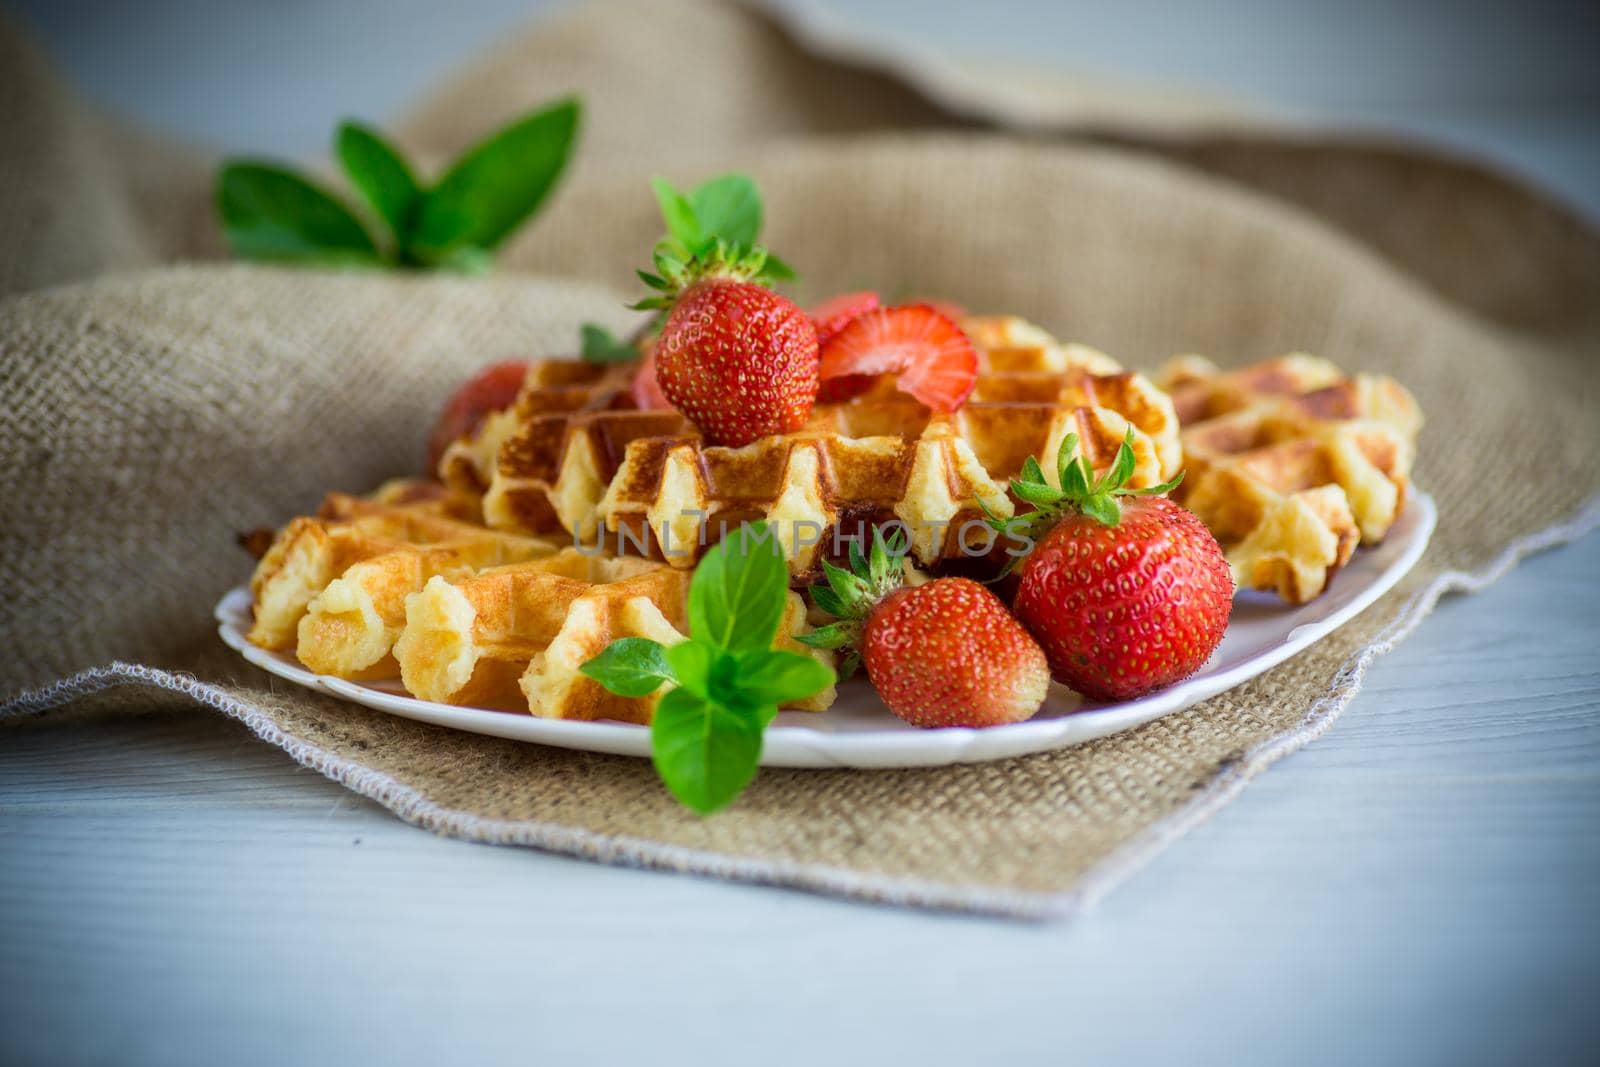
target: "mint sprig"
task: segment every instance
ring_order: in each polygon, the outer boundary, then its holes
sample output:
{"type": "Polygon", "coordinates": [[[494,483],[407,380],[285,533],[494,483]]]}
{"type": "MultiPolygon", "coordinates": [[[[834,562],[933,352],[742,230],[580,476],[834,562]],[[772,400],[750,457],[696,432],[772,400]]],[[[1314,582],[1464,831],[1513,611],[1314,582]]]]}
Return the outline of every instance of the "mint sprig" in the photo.
{"type": "Polygon", "coordinates": [[[585,323],[580,327],[581,355],[585,362],[602,364],[635,361],[641,356],[638,348],[633,344],[618,338],[603,327],[593,323],[585,323]]]}
{"type": "Polygon", "coordinates": [[[544,203],[568,163],[576,138],[581,109],[578,100],[569,97],[517,120],[463,153],[431,187],[421,183],[399,150],[375,130],[352,121],[342,124],[336,136],[336,155],[349,180],[382,227],[377,237],[345,201],[297,172],[275,164],[245,160],[226,163],[217,175],[217,205],[226,240],[240,258],[313,265],[400,267],[480,272],[490,267],[494,250],[544,203]]]}
{"type": "Polygon", "coordinates": [[[757,243],[763,223],[763,210],[758,189],[747,175],[732,173],[708,180],[684,195],[663,177],[652,178],[652,187],[668,233],[654,246],[651,271],[638,271],[641,281],[661,294],[632,305],[636,309],[668,308],[676,295],[702,278],[716,276],[765,284],[794,279],[793,269],[757,243]]]}
{"type": "Polygon", "coordinates": [[[710,814],[730,804],[756,776],[764,731],[781,706],[813,695],[837,681],[833,671],[811,657],[772,648],[786,607],[789,579],[777,536],[765,523],[745,524],[702,557],[689,589],[690,638],[668,647],[644,638],[620,638],[582,666],[582,672],[616,694],[633,697],[649,695],[665,684],[672,687],[660,698],[651,727],[652,759],[659,775],[673,797],[700,814],[710,814]]]}
{"type": "MultiPolygon", "coordinates": [[[[1072,432],[1064,435],[1056,458],[1058,487],[1048,482],[1037,460],[1030,455],[1025,461],[1019,477],[1011,482],[1012,493],[1020,500],[1033,506],[1033,510],[1007,518],[997,517],[980,498],[978,502],[990,526],[998,531],[1035,539],[1056,523],[1064,513],[1079,512],[1107,526],[1116,527],[1120,522],[1122,511],[1117,499],[1127,496],[1163,495],[1177,487],[1183,479],[1183,472],[1166,482],[1145,488],[1129,488],[1126,484],[1134,472],[1137,463],[1132,449],[1134,430],[1129,427],[1110,468],[1097,480],[1086,456],[1078,454],[1078,436],[1072,432]]],[[[1002,573],[1009,573],[1020,561],[1020,557],[1011,557],[1002,573]]]]}

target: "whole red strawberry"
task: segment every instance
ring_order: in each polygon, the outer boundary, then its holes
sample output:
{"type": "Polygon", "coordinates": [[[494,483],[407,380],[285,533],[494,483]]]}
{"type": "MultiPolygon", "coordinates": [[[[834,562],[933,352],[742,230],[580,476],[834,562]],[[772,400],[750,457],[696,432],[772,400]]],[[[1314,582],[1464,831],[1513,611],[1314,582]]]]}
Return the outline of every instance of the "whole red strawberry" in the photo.
{"type": "Polygon", "coordinates": [[[870,562],[853,548],[851,572],[824,562],[829,585],[812,589],[814,603],[843,619],[799,638],[821,647],[852,649],[840,669],[847,676],[859,659],[884,702],[898,717],[918,727],[985,727],[1020,722],[1036,714],[1045,697],[1050,677],[1045,657],[1037,643],[992,591],[966,578],[940,578],[915,587],[902,587],[898,547],[887,547],[875,529],[870,562]]]}
{"type": "Polygon", "coordinates": [[[791,275],[786,266],[755,243],[762,217],[754,183],[741,175],[729,175],[704,184],[685,196],[660,178],[653,184],[669,231],[653,252],[655,273],[640,272],[644,282],[661,293],[634,306],[664,310],[666,314],[653,349],[655,378],[662,394],[714,444],[740,446],[765,436],[797,431],[807,423],[818,392],[818,346],[815,326],[803,310],[767,287],[767,283],[791,275]]]}
{"type": "Polygon", "coordinates": [[[657,381],[664,396],[714,444],[741,446],[764,436],[795,432],[805,426],[816,398],[818,353],[815,330],[808,316],[794,303],[760,284],[714,276],[692,285],[678,297],[664,325],[655,349],[657,381]]]}
{"type": "Polygon", "coordinates": [[[455,391],[447,401],[430,435],[427,446],[426,471],[431,475],[436,471],[445,450],[457,439],[473,432],[490,412],[507,409],[514,403],[527,371],[528,360],[507,360],[484,367],[455,391]]]}
{"type": "Polygon", "coordinates": [[[1037,540],[1021,565],[1012,609],[1043,647],[1055,679],[1094,701],[1128,700],[1180,681],[1199,670],[1221,640],[1231,614],[1233,587],[1230,569],[1213,535],[1192,512],[1154,493],[1168,492],[1178,481],[1141,490],[1123,488],[1134,467],[1130,433],[1110,471],[1097,482],[1084,459],[1072,459],[1077,438],[1068,434],[1058,459],[1060,490],[1045,483],[1038,465],[1030,459],[1013,490],[1020,498],[1034,502],[1039,510],[1001,524],[1037,540]]]}

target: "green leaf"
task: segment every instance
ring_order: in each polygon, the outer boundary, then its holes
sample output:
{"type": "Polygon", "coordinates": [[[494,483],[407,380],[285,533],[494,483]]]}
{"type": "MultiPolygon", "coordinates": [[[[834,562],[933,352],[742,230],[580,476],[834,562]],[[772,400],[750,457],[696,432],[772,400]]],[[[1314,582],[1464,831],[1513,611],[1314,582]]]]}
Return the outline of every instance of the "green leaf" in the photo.
{"type": "Polygon", "coordinates": [[[580,113],[579,101],[571,97],[512,123],[469,150],[455,162],[433,188],[423,195],[409,244],[414,255],[428,263],[438,262],[462,246],[492,251],[543,203],[568,163],[576,136],[580,113]]]}
{"type": "Polygon", "coordinates": [[[1041,468],[1036,458],[1029,454],[1024,462],[1017,480],[1042,485],[1048,484],[1041,468]]]}
{"type": "Polygon", "coordinates": [[[1047,485],[1031,482],[1017,481],[1012,483],[1012,490],[1016,496],[1028,503],[1038,506],[1048,506],[1058,502],[1064,497],[1062,493],[1047,485]]]}
{"type": "Polygon", "coordinates": [[[738,700],[756,706],[781,706],[812,696],[835,682],[834,672],[814,658],[789,651],[762,649],[743,652],[737,656],[737,669],[730,680],[738,700]]]}
{"type": "Polygon", "coordinates": [[[488,250],[471,246],[461,246],[448,251],[443,257],[430,264],[434,269],[472,275],[481,275],[489,273],[493,266],[493,255],[488,250]]]}
{"type": "Polygon", "coordinates": [[[1067,501],[1077,501],[1090,494],[1091,490],[1089,475],[1086,471],[1086,463],[1070,459],[1061,466],[1061,494],[1067,501]]]}
{"type": "Polygon", "coordinates": [[[880,583],[889,570],[889,561],[881,530],[873,526],[871,544],[869,549],[868,568],[873,584],[880,583]]]}
{"type": "Polygon", "coordinates": [[[345,172],[358,191],[389,228],[397,253],[403,254],[412,216],[422,192],[411,170],[399,152],[376,131],[354,122],[347,121],[340,126],[336,140],[336,151],[345,172]]]}
{"type": "Polygon", "coordinates": [[[664,682],[674,682],[676,678],[669,663],[668,650],[658,643],[645,638],[630,637],[615,640],[599,654],[581,665],[580,671],[612,692],[625,697],[645,696],[653,692],[664,682]]]}
{"type": "Polygon", "coordinates": [[[704,642],[691,639],[668,647],[665,653],[666,661],[679,685],[704,697],[712,698],[712,672],[719,654],[718,649],[704,642]]]}
{"type": "MultiPolygon", "coordinates": [[[[825,649],[836,649],[853,643],[860,635],[860,626],[847,623],[833,623],[802,634],[795,635],[795,640],[810,647],[825,649]]],[[[814,590],[813,596],[815,600],[815,593],[821,590],[814,590]]]]}
{"type": "Polygon", "coordinates": [[[1075,433],[1067,433],[1063,438],[1060,444],[1057,457],[1058,484],[1065,490],[1069,475],[1069,469],[1073,464],[1078,438],[1075,433]]]}
{"type": "Polygon", "coordinates": [[[1174,478],[1158,485],[1137,489],[1120,489],[1116,491],[1116,495],[1130,495],[1137,496],[1160,495],[1171,492],[1183,481],[1185,472],[1180,471],[1174,478]]]}
{"type": "Polygon", "coordinates": [[[652,760],[666,787],[679,801],[700,814],[709,814],[724,807],[742,792],[756,774],[767,718],[757,709],[729,708],[681,687],[664,694],[657,707],[651,728],[652,760]]]}
{"type": "Polygon", "coordinates": [[[1085,496],[1080,505],[1083,513],[1095,519],[1104,525],[1114,527],[1120,524],[1120,508],[1113,497],[1106,495],[1096,495],[1085,496]]]}
{"type": "Polygon", "coordinates": [[[689,199],[685,197],[665,179],[659,176],[651,179],[651,184],[670,237],[685,248],[692,257],[713,243],[714,238],[705,232],[689,199]]]}
{"type": "Polygon", "coordinates": [[[792,267],[775,255],[768,252],[760,277],[762,281],[792,281],[797,278],[797,274],[792,267]]]}
{"type": "Polygon", "coordinates": [[[712,549],[700,561],[690,584],[688,609],[692,637],[726,650],[763,649],[770,648],[787,605],[788,573],[777,537],[765,523],[745,524],[712,549]]]}
{"type": "Polygon", "coordinates": [[[843,599],[829,586],[813,585],[810,590],[813,603],[819,608],[831,615],[842,618],[850,613],[843,599]]]}
{"type": "Polygon", "coordinates": [[[749,248],[756,246],[763,223],[762,205],[755,182],[747,175],[732,173],[705,181],[690,192],[688,204],[700,232],[706,237],[749,248]]]}
{"type": "Polygon", "coordinates": [[[856,604],[868,594],[868,585],[858,574],[842,569],[823,559],[822,564],[825,578],[831,591],[838,597],[840,603],[848,608],[856,604]]]}
{"type": "Polygon", "coordinates": [[[639,351],[630,343],[620,340],[601,326],[591,323],[584,323],[580,329],[582,358],[587,362],[599,364],[631,361],[639,358],[639,351]]]}
{"type": "MultiPolygon", "coordinates": [[[[851,570],[855,575],[862,576],[870,574],[870,568],[861,548],[860,538],[851,538],[848,543],[848,557],[851,570]]],[[[829,565],[825,560],[824,562],[825,571],[829,565]]]]}
{"type": "Polygon", "coordinates": [[[382,262],[376,245],[357,217],[333,195],[290,170],[268,164],[242,162],[225,165],[218,175],[217,203],[225,235],[234,253],[242,258],[275,261],[374,266],[382,262]]]}
{"type": "Polygon", "coordinates": [[[1124,439],[1119,445],[1117,454],[1111,467],[1106,474],[1095,486],[1095,492],[1114,490],[1125,485],[1134,472],[1136,461],[1132,448],[1133,431],[1130,426],[1124,439]]]}

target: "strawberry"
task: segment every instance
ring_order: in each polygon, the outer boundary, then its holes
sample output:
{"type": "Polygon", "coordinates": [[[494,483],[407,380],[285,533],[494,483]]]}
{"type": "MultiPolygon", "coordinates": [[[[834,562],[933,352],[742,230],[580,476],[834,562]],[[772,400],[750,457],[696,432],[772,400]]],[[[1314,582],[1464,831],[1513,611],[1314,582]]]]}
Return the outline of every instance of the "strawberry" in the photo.
{"type": "Polygon", "coordinates": [[[810,318],[795,304],[767,287],[770,282],[792,275],[786,266],[754,242],[760,227],[760,205],[754,184],[742,176],[731,175],[706,183],[685,196],[658,178],[654,186],[669,233],[654,249],[654,273],[640,272],[645,283],[661,293],[634,306],[664,310],[665,316],[654,350],[656,379],[665,398],[696,425],[712,444],[740,446],[765,436],[797,431],[807,423],[817,394],[817,332],[810,318]]]}
{"type": "Polygon", "coordinates": [[[855,317],[880,306],[878,293],[871,291],[859,291],[837,295],[809,309],[808,313],[817,331],[819,346],[824,345],[855,317]]]}
{"type": "Polygon", "coordinates": [[[661,390],[657,377],[655,348],[653,344],[647,348],[639,369],[636,373],[631,385],[630,391],[636,406],[642,410],[662,410],[671,409],[672,405],[661,390]]]}
{"type": "MultiPolygon", "coordinates": [[[[856,316],[825,344],[820,355],[819,376],[824,383],[853,376],[896,374],[896,387],[937,412],[952,412],[964,403],[975,385],[978,367],[977,351],[955,322],[924,304],[872,310],[856,316]]],[[[846,393],[858,383],[837,387],[846,393]]]]}
{"type": "MultiPolygon", "coordinates": [[[[878,295],[871,291],[858,291],[835,296],[810,309],[808,313],[817,329],[819,349],[856,317],[865,312],[877,309],[881,305],[878,295]]],[[[876,375],[843,375],[824,382],[819,382],[818,403],[836,403],[848,400],[869,390],[876,380],[876,375]]]]}
{"type": "Polygon", "coordinates": [[[456,440],[473,432],[489,413],[509,408],[514,402],[527,372],[528,360],[508,360],[485,366],[455,391],[446,403],[428,439],[426,469],[430,474],[436,471],[445,450],[456,440]]]}
{"type": "Polygon", "coordinates": [[[1037,462],[1030,457],[1012,492],[1038,509],[1009,520],[990,520],[999,528],[1037,540],[1019,567],[1013,611],[1043,647],[1055,679],[1095,701],[1128,700],[1182,680],[1199,670],[1219,644],[1231,614],[1233,584],[1228,564],[1215,538],[1193,513],[1158,494],[1170,491],[1181,479],[1146,489],[1125,489],[1134,467],[1131,428],[1109,472],[1097,482],[1085,458],[1073,458],[1077,436],[1066,435],[1058,457],[1060,489],[1047,485],[1037,462]]]}
{"type": "Polygon", "coordinates": [[[1050,681],[1046,658],[1036,642],[992,591],[967,578],[939,578],[911,588],[901,586],[903,538],[891,547],[874,528],[870,561],[851,543],[851,571],[823,562],[829,585],[812,588],[813,602],[842,620],[798,638],[817,647],[850,649],[840,669],[844,677],[860,662],[886,705],[900,718],[918,727],[984,727],[1021,722],[1039,711],[1050,681]]]}
{"type": "Polygon", "coordinates": [[[806,426],[817,393],[817,347],[815,330],[806,314],[790,301],[758,283],[713,276],[690,286],[678,296],[664,325],[656,351],[656,376],[665,399],[696,424],[712,444],[742,446],[764,436],[794,432],[806,426]]]}
{"type": "Polygon", "coordinates": [[[965,307],[951,300],[931,298],[916,298],[908,302],[922,304],[929,307],[955,322],[959,323],[968,315],[965,307]]]}

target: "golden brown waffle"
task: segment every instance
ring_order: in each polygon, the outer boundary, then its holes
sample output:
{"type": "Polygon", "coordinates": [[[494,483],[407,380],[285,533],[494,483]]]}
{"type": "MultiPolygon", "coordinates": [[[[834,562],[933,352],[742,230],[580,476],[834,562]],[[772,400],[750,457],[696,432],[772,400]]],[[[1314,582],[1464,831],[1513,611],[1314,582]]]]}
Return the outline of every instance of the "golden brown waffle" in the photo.
{"type": "MultiPolygon", "coordinates": [[[[480,506],[476,497],[416,483],[395,483],[369,499],[330,493],[317,516],[295,518],[274,538],[252,577],[254,624],[248,638],[260,647],[291,652],[314,672],[355,680],[397,679],[419,699],[530,712],[548,717],[649,722],[658,697],[620,699],[579,673],[580,666],[615,638],[641,635],[669,645],[685,638],[689,572],[643,558],[609,558],[486,527],[455,517],[480,506]]],[[[809,628],[799,594],[789,593],[790,605],[776,645],[832,664],[831,654],[807,648],[792,639],[809,628]]],[[[832,688],[795,707],[819,711],[833,702],[832,688]]]]}
{"type": "Polygon", "coordinates": [[[390,651],[404,616],[404,598],[435,575],[467,575],[479,569],[551,554],[556,549],[547,541],[493,530],[453,517],[464,505],[463,498],[397,485],[368,500],[337,493],[328,495],[318,516],[295,518],[280,532],[258,564],[251,581],[255,618],[248,640],[272,650],[294,649],[301,661],[316,672],[356,678],[394,672],[390,651]]]}
{"type": "MultiPolygon", "coordinates": [[[[627,389],[632,368],[549,362],[534,365],[515,407],[449,449],[441,466],[442,477],[464,491],[483,490],[483,518],[491,527],[556,538],[565,536],[689,568],[709,544],[744,521],[764,519],[776,526],[794,577],[805,577],[864,525],[902,521],[910,531],[914,557],[927,565],[962,554],[962,526],[981,519],[979,500],[1003,517],[1015,510],[1006,487],[1027,456],[1053,457],[1064,435],[1075,432],[1094,467],[1107,469],[1130,426],[1134,430],[1135,487],[1156,484],[1177,472],[1181,454],[1172,403],[1142,375],[1121,372],[1107,356],[1081,346],[1064,346],[1020,319],[992,318],[966,321],[980,347],[980,376],[971,398],[958,412],[938,416],[886,383],[866,395],[841,404],[819,404],[805,429],[734,448],[705,445],[694,427],[674,411],[635,411],[627,389]]],[[[968,544],[984,541],[969,527],[968,544]]]]}
{"type": "Polygon", "coordinates": [[[1201,356],[1180,356],[1169,362],[1157,376],[1171,396],[1182,426],[1185,478],[1175,495],[1205,522],[1225,549],[1237,586],[1275,591],[1291,602],[1303,603],[1319,595],[1358,545],[1381,542],[1402,509],[1422,414],[1411,394],[1391,378],[1361,374],[1350,377],[1326,359],[1295,353],[1225,372],[1201,356]]]}
{"type": "MultiPolygon", "coordinates": [[[[584,720],[605,719],[648,724],[663,691],[643,697],[620,697],[580,673],[580,667],[617,638],[646,637],[668,646],[685,639],[689,572],[641,558],[592,557],[570,548],[546,559],[495,569],[452,582],[436,577],[407,601],[405,629],[396,648],[402,682],[411,694],[430,701],[527,710],[541,717],[584,720]]],[[[832,666],[831,654],[808,648],[792,638],[810,629],[801,597],[792,592],[775,647],[807,655],[832,666]]],[[[794,706],[803,710],[821,710],[832,704],[836,693],[830,688],[794,706]]]]}

